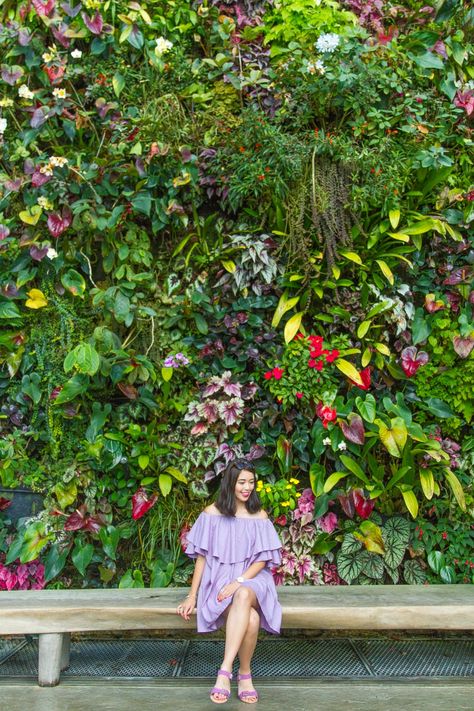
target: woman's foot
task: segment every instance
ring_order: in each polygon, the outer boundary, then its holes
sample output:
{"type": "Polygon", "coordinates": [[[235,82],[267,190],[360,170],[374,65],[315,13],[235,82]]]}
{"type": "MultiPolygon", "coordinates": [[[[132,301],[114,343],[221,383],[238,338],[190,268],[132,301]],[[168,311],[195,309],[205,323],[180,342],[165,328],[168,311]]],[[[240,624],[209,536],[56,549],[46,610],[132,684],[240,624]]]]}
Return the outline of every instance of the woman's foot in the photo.
{"type": "Polygon", "coordinates": [[[258,700],[258,693],[255,689],[253,685],[251,673],[241,673],[240,671],[237,678],[238,682],[238,697],[242,702],[251,704],[252,703],[256,703],[258,700]]]}
{"type": "Polygon", "coordinates": [[[230,696],[230,681],[232,678],[232,673],[223,669],[219,669],[215,685],[210,693],[210,699],[215,703],[221,704],[226,702],[230,696]]]}

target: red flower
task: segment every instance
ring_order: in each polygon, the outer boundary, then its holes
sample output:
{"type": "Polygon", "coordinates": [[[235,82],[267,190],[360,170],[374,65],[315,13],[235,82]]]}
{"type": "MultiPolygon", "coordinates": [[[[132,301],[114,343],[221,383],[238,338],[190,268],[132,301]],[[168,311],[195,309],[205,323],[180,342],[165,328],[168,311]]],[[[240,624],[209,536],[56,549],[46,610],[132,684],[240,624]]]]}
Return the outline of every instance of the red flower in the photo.
{"type": "Polygon", "coordinates": [[[355,489],[352,491],[352,495],[356,512],[361,518],[366,519],[369,517],[375,505],[375,500],[369,500],[364,497],[362,489],[355,489]]]}
{"type": "Polygon", "coordinates": [[[273,377],[277,380],[279,380],[282,378],[284,371],[284,369],[283,368],[275,367],[274,369],[273,367],[272,373],[273,377]]]}
{"type": "Polygon", "coordinates": [[[413,377],[416,373],[419,367],[427,363],[429,359],[428,354],[423,351],[417,351],[416,347],[412,346],[404,349],[401,353],[402,367],[407,377],[413,377]]]}
{"type": "Polygon", "coordinates": [[[317,371],[322,371],[324,364],[322,360],[317,360],[315,366],[314,366],[317,371]]]}
{"type": "Polygon", "coordinates": [[[260,174],[257,176],[258,180],[263,181],[265,178],[265,174],[260,174]]]}
{"type": "Polygon", "coordinates": [[[448,536],[447,532],[443,532],[442,535],[442,537],[445,541],[448,537],[448,536]]]}
{"type": "Polygon", "coordinates": [[[47,74],[51,84],[57,84],[61,82],[65,73],[65,65],[60,65],[58,66],[44,67],[44,69],[47,74]]]}
{"type": "Polygon", "coordinates": [[[301,399],[303,397],[303,393],[301,392],[296,392],[296,398],[301,399]]]}
{"type": "Polygon", "coordinates": [[[327,356],[326,354],[326,361],[327,363],[331,363],[336,359],[339,357],[340,353],[337,349],[333,349],[327,356]]]}
{"type": "MultiPolygon", "coordinates": [[[[296,335],[294,340],[299,340],[304,339],[304,335],[300,332],[299,331],[296,335]]],[[[473,192],[474,194],[474,191],[473,192]]]]}
{"type": "Polygon", "coordinates": [[[316,365],[316,361],[312,358],[311,357],[308,361],[308,367],[310,368],[314,368],[316,365]]]}
{"type": "Polygon", "coordinates": [[[337,415],[337,411],[329,406],[325,405],[321,402],[316,406],[316,413],[318,417],[322,420],[323,427],[327,428],[328,423],[336,419],[337,415]]]}
{"type": "Polygon", "coordinates": [[[273,376],[273,375],[272,371],[268,371],[264,374],[264,378],[267,380],[270,380],[273,376]]]}
{"type": "Polygon", "coordinates": [[[155,493],[149,500],[146,490],[141,486],[135,493],[132,498],[132,517],[136,520],[140,518],[154,505],[158,498],[155,493]]]}
{"type": "Polygon", "coordinates": [[[287,519],[285,515],[281,515],[277,517],[274,522],[279,525],[281,526],[285,526],[287,523],[287,519]]]}
{"type": "Polygon", "coordinates": [[[351,379],[350,382],[357,387],[363,390],[369,390],[371,383],[371,371],[370,367],[365,367],[359,374],[362,380],[362,384],[357,383],[351,379]]]}

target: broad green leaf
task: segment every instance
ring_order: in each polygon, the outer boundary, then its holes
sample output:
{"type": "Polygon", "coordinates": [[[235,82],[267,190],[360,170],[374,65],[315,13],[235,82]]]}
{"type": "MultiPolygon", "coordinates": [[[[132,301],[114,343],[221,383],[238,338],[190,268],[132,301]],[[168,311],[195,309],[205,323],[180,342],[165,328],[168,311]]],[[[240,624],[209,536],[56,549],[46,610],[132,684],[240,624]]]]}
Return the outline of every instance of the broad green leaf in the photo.
{"type": "Polygon", "coordinates": [[[281,296],[273,317],[272,322],[272,327],[276,328],[284,314],[298,303],[300,297],[299,296],[288,298],[288,294],[285,290],[281,296]]]}
{"type": "Polygon", "coordinates": [[[379,436],[382,442],[391,455],[396,457],[400,457],[406,442],[408,433],[406,425],[404,421],[401,417],[396,417],[391,420],[391,428],[387,427],[383,421],[379,419],[374,420],[374,422],[379,428],[379,436]]]}
{"type": "Polygon", "coordinates": [[[390,223],[393,229],[396,229],[399,223],[401,214],[399,209],[389,210],[389,217],[390,223]]]}
{"type": "Polygon", "coordinates": [[[323,491],[325,494],[332,490],[337,483],[348,475],[348,473],[344,471],[335,472],[328,477],[324,484],[323,491]]]}
{"type": "Polygon", "coordinates": [[[424,495],[429,500],[431,500],[434,494],[434,478],[432,470],[420,468],[419,473],[420,481],[424,495]]]}
{"type": "Polygon", "coordinates": [[[405,561],[403,568],[403,576],[406,583],[410,585],[423,584],[426,580],[426,574],[420,563],[417,559],[405,561]]]}
{"type": "Polygon", "coordinates": [[[94,550],[94,546],[90,543],[83,545],[79,542],[77,542],[71,556],[72,561],[74,565],[81,575],[81,576],[85,578],[86,570],[92,559],[94,550]]]}
{"type": "Polygon", "coordinates": [[[167,382],[171,380],[173,373],[173,368],[171,367],[162,367],[161,369],[161,373],[164,381],[167,382]]]}
{"type": "Polygon", "coordinates": [[[53,487],[52,491],[55,495],[58,501],[60,508],[64,509],[72,505],[76,501],[77,495],[77,487],[76,482],[73,480],[67,483],[59,482],[53,487]]]}
{"type": "Polygon", "coordinates": [[[416,223],[403,229],[405,234],[412,235],[423,234],[433,230],[434,226],[434,222],[432,218],[423,220],[416,223]]]}
{"type": "Polygon", "coordinates": [[[60,552],[58,543],[53,543],[49,550],[45,560],[45,570],[44,577],[46,583],[57,577],[64,567],[69,553],[69,548],[67,547],[60,552]]]}
{"type": "Polygon", "coordinates": [[[405,504],[409,512],[413,519],[417,519],[419,505],[416,497],[412,489],[408,489],[401,491],[405,504]]]}
{"type": "Polygon", "coordinates": [[[350,553],[343,553],[342,549],[337,558],[337,570],[340,577],[349,584],[359,576],[363,569],[364,565],[364,556],[363,558],[358,550],[350,553]]]}
{"type": "Polygon", "coordinates": [[[358,478],[366,484],[370,483],[365,473],[357,462],[350,457],[346,455],[340,455],[340,458],[345,467],[358,478]]]}
{"type": "Polygon", "coordinates": [[[359,385],[364,385],[360,375],[358,371],[353,364],[346,360],[339,357],[335,362],[336,367],[345,375],[353,381],[359,385]]]}
{"type": "Polygon", "coordinates": [[[138,458],[138,463],[141,470],[145,470],[148,466],[150,459],[149,455],[145,454],[141,454],[138,458]]]}
{"type": "Polygon", "coordinates": [[[451,469],[446,469],[446,479],[460,507],[464,511],[466,511],[466,502],[464,492],[461,484],[459,480],[456,476],[451,469]]]}
{"type": "Polygon", "coordinates": [[[357,253],[350,251],[343,250],[339,250],[339,254],[349,260],[359,265],[363,265],[362,259],[360,257],[357,253]]]}
{"type": "Polygon", "coordinates": [[[394,239],[406,243],[410,242],[410,236],[403,233],[397,232],[398,233],[391,232],[387,233],[394,239]]]}
{"type": "Polygon", "coordinates": [[[161,492],[165,497],[170,493],[172,486],[172,477],[168,474],[160,474],[158,481],[161,492]]]}
{"type": "Polygon", "coordinates": [[[445,556],[442,552],[437,550],[434,550],[429,553],[427,557],[427,561],[431,569],[438,574],[440,573],[441,569],[445,566],[446,562],[445,556]]]}
{"type": "Polygon", "coordinates": [[[64,368],[65,372],[69,372],[73,367],[80,372],[92,376],[98,371],[100,364],[100,355],[93,346],[88,343],[81,343],[67,355],[64,361],[64,368]]]}
{"type": "Polygon", "coordinates": [[[236,263],[231,260],[222,260],[222,264],[226,270],[230,273],[234,273],[236,270],[236,263]]]}
{"type": "Polygon", "coordinates": [[[83,393],[88,389],[89,383],[89,377],[85,375],[76,374],[64,384],[58,395],[53,402],[54,405],[58,405],[73,400],[78,395],[83,393]]]}
{"type": "Polygon", "coordinates": [[[69,269],[66,273],[62,275],[61,280],[62,285],[74,296],[83,297],[86,289],[86,283],[84,279],[80,273],[73,269],[69,269]]]}
{"type": "Polygon", "coordinates": [[[391,285],[395,284],[394,283],[394,277],[392,272],[389,267],[384,260],[377,259],[375,260],[383,274],[391,285]]]}
{"type": "Polygon", "coordinates": [[[361,358],[361,364],[364,369],[370,362],[372,358],[372,352],[371,348],[367,347],[364,351],[361,358]]]}
{"type": "Polygon", "coordinates": [[[357,330],[357,337],[359,338],[363,338],[366,334],[370,328],[372,322],[373,321],[369,319],[362,322],[359,326],[357,330]]]}
{"type": "Polygon", "coordinates": [[[173,466],[169,466],[167,467],[166,467],[165,471],[172,475],[174,478],[183,483],[187,483],[187,479],[186,477],[180,470],[173,466]]]}
{"type": "Polygon", "coordinates": [[[284,338],[286,343],[288,343],[293,340],[293,339],[300,329],[302,319],[304,312],[300,311],[292,316],[288,321],[285,326],[284,331],[284,338]]]}
{"type": "Polygon", "coordinates": [[[356,406],[363,418],[365,420],[370,423],[374,423],[376,412],[376,400],[372,394],[368,393],[363,400],[359,395],[355,401],[356,406]]]}
{"type": "Polygon", "coordinates": [[[377,342],[379,343],[375,343],[375,349],[380,353],[389,357],[390,357],[391,353],[390,349],[383,343],[377,342]]]}
{"type": "Polygon", "coordinates": [[[402,561],[408,545],[410,537],[410,525],[408,521],[400,516],[395,516],[388,519],[382,528],[382,535],[385,547],[385,551],[384,562],[391,568],[396,568],[402,561]]]}
{"type": "Polygon", "coordinates": [[[118,99],[125,85],[125,78],[121,73],[117,71],[114,75],[112,79],[112,84],[114,92],[118,99]]]}

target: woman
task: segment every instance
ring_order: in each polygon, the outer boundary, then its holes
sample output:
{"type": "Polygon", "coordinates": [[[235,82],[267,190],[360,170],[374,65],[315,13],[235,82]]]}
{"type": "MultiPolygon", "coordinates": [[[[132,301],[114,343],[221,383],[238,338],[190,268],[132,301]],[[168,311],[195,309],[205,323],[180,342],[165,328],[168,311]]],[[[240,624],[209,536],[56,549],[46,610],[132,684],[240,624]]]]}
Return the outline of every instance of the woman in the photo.
{"type": "Polygon", "coordinates": [[[187,535],[187,554],[196,560],[190,593],[177,609],[178,614],[188,621],[197,601],[197,632],[211,632],[226,624],[226,637],[224,659],[218,672],[216,684],[209,696],[214,703],[225,703],[230,695],[230,683],[234,658],[239,655],[238,698],[247,703],[256,703],[259,694],[253,687],[250,668],[260,626],[270,633],[279,634],[281,622],[281,611],[270,567],[279,565],[281,544],[273,526],[261,505],[255,486],[256,480],[252,465],[246,460],[240,459],[229,463],[224,471],[220,489],[216,502],[204,509],[187,535]]]}

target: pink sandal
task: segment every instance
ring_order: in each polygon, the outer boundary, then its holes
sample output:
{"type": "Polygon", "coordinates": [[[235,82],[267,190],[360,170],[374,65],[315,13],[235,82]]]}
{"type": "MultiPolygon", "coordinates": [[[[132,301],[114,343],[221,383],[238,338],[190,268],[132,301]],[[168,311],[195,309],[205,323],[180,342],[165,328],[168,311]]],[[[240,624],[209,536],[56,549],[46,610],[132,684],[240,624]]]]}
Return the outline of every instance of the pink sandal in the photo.
{"type": "MultiPolygon", "coordinates": [[[[226,689],[215,687],[213,687],[210,692],[210,698],[214,703],[219,704],[226,703],[230,696],[231,691],[226,689]],[[213,694],[220,694],[226,697],[225,699],[217,700],[213,698],[213,694]]],[[[218,669],[218,674],[226,677],[231,680],[233,675],[232,673],[222,669],[218,669]]]]}
{"type": "MultiPolygon", "coordinates": [[[[245,703],[249,703],[244,700],[249,697],[255,697],[256,701],[258,701],[259,696],[258,692],[254,689],[255,690],[245,690],[238,692],[238,696],[239,700],[245,703]]],[[[246,674],[238,674],[237,681],[252,679],[252,673],[246,674]]]]}

